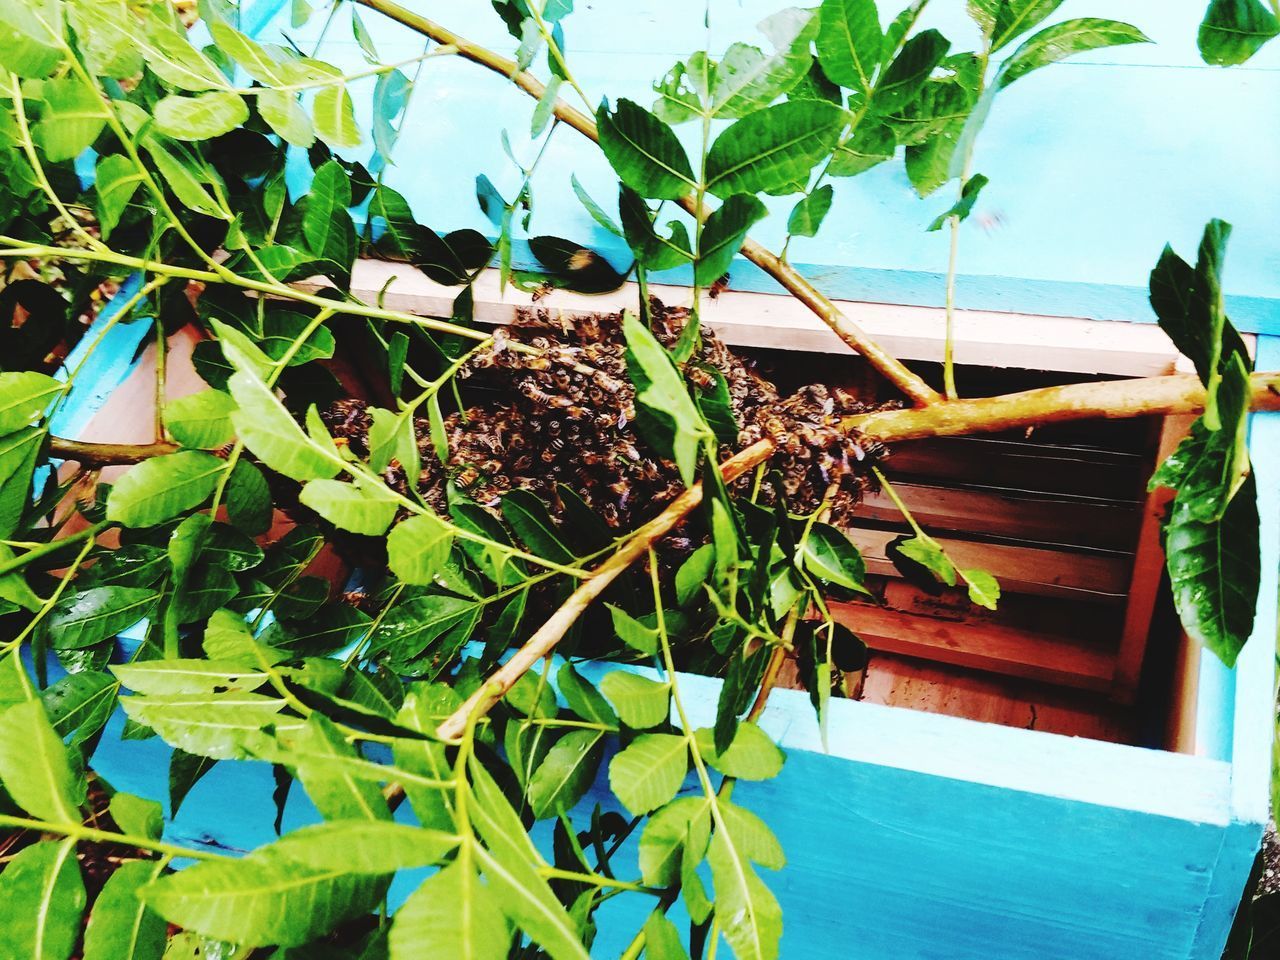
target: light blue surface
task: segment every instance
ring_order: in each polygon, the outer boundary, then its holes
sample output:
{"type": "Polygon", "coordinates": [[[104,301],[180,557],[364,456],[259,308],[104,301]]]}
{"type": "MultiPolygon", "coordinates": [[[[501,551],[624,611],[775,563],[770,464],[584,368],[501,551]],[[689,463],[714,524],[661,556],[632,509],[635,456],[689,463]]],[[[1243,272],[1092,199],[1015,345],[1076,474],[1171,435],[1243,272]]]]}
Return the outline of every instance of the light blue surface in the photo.
{"type": "MultiPolygon", "coordinates": [[[[1225,278],[1233,319],[1243,330],[1280,332],[1280,254],[1272,240],[1280,214],[1280,123],[1274,122],[1280,97],[1280,43],[1245,65],[1227,70],[1200,64],[1193,43],[1204,0],[1135,0],[1122,4],[1067,0],[1053,20],[1100,14],[1130,20],[1157,42],[1087,55],[1043,69],[1002,92],[977,148],[975,169],[992,178],[962,236],[957,297],[961,307],[1149,322],[1147,276],[1166,241],[1192,260],[1205,221],[1219,216],[1237,227],[1225,278]]],[[[537,150],[527,137],[532,101],[502,78],[453,57],[426,64],[387,180],[408,195],[418,215],[440,230],[469,226],[492,231],[474,201],[474,175],[483,171],[509,196],[521,178],[500,147],[500,131],[508,129],[517,157],[527,163],[537,150]]],[[[925,200],[915,197],[898,161],[854,179],[836,181],[836,201],[820,238],[794,242],[791,257],[828,296],[936,306],[942,302],[948,239],[924,229],[952,201],[946,189],[925,200]]],[[[628,5],[584,4],[565,22],[571,63],[594,104],[603,95],[653,102],[649,83],[702,41],[702,4],[640,0],[628,5]]],[[[620,266],[629,261],[618,240],[594,224],[570,191],[571,172],[609,208],[614,181],[598,150],[569,128],[556,132],[534,183],[537,203],[532,232],[566,235],[606,251],[620,266]]],[[[515,46],[487,2],[476,0],[439,7],[409,0],[407,6],[508,54],[515,46]]],[[[781,6],[776,0],[712,0],[713,50],[735,38],[764,43],[752,24],[781,6]]],[[[421,53],[420,38],[362,9],[383,60],[398,61],[421,53]]],[[[345,13],[339,13],[320,54],[352,72],[364,68],[345,13]]],[[[974,39],[960,0],[934,0],[926,14],[961,49],[974,39]]],[[[793,198],[769,201],[774,215],[752,234],[777,250],[793,198]]],[[[287,34],[310,52],[324,18],[293,31],[282,12],[267,31],[287,34]]],[[[732,273],[736,288],[779,292],[771,279],[741,262],[732,273]]],[[[366,120],[372,81],[352,85],[358,109],[366,120]]]]}

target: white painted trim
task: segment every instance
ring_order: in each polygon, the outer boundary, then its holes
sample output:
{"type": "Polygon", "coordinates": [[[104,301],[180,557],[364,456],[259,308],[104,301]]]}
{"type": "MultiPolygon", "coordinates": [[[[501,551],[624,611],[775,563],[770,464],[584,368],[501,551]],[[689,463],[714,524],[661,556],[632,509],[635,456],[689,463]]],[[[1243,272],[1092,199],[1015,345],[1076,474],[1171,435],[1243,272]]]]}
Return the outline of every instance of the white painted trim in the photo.
{"type": "MultiPolygon", "coordinates": [[[[1155,376],[1183,370],[1181,359],[1166,335],[1156,325],[981,311],[956,312],[956,358],[958,363],[994,367],[1008,367],[1118,376],[1155,376]]],[[[846,353],[848,349],[827,326],[791,295],[726,291],[714,300],[703,297],[703,318],[729,345],[776,348],[809,352],[846,353]]],[[[889,352],[901,359],[940,362],[943,349],[944,311],[940,308],[835,300],[837,306],[889,352]]],[[[356,264],[351,288],[353,295],[389,308],[431,316],[450,316],[458,288],[439,285],[408,264],[363,259],[356,264]]],[[[553,290],[534,303],[532,297],[511,287],[500,291],[498,272],[489,268],[475,283],[475,315],[478,322],[510,324],[517,309],[533,307],[571,317],[589,313],[614,312],[637,304],[637,286],[632,282],[611,293],[593,296],[553,290]]],[[[690,293],[688,287],[652,284],[649,291],[667,304],[688,304],[690,293]]],[[[305,284],[314,287],[326,282],[316,279],[305,284]]],[[[1255,338],[1245,337],[1251,349],[1255,338]]]]}

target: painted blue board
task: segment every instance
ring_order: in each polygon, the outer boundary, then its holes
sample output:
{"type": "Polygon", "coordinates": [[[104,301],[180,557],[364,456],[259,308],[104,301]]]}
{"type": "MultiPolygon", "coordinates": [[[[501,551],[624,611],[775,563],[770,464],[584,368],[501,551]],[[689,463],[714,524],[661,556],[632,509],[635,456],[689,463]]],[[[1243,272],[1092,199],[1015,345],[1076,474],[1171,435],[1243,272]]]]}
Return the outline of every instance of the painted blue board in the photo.
{"type": "MultiPolygon", "coordinates": [[[[1157,42],[1086,55],[1045,68],[1002,93],[979,142],[974,169],[991,177],[962,239],[957,298],[963,308],[1150,322],[1146,278],[1166,241],[1192,259],[1205,221],[1219,216],[1237,227],[1225,277],[1231,316],[1242,330],[1280,332],[1280,253],[1271,241],[1280,212],[1280,191],[1273,189],[1280,167],[1280,123],[1268,122],[1280,100],[1280,42],[1244,66],[1227,69],[1205,67],[1193,47],[1204,0],[1134,0],[1118,6],[1087,0],[1067,0],[1048,22],[1095,14],[1130,20],[1157,42]]],[[[448,56],[426,63],[386,180],[407,195],[419,216],[441,231],[467,226],[493,231],[475,204],[473,177],[483,171],[509,196],[522,177],[502,151],[499,134],[506,129],[518,159],[527,164],[537,150],[528,137],[532,101],[501,78],[448,56]]],[[[948,193],[917,199],[898,161],[836,185],[836,201],[820,238],[793,242],[790,256],[826,294],[837,298],[938,306],[942,302],[948,238],[924,229],[952,201],[948,193]]],[[[703,5],[666,0],[642,0],[627,5],[579,3],[565,28],[575,72],[593,102],[605,94],[652,103],[649,83],[703,41],[703,5]]],[[[595,225],[571,192],[570,173],[609,208],[613,179],[598,150],[570,129],[555,133],[534,182],[537,209],[531,231],[571,237],[605,251],[620,266],[630,262],[618,239],[595,225]]],[[[488,3],[475,0],[434,9],[411,0],[406,5],[503,52],[515,47],[488,3]]],[[[780,0],[711,0],[711,49],[720,50],[734,39],[765,43],[752,25],[781,6],[780,0]]],[[[411,58],[423,50],[416,36],[366,10],[361,13],[387,63],[411,58]]],[[[367,68],[351,35],[347,13],[339,13],[320,46],[320,54],[351,72],[367,68]]],[[[936,0],[926,8],[925,24],[938,27],[962,49],[975,37],[960,0],[936,0]]],[[[261,36],[287,36],[309,52],[319,39],[323,16],[295,31],[283,11],[261,36]]],[[[792,199],[770,200],[773,215],[752,234],[777,250],[792,199]]],[[[734,288],[779,292],[774,282],[747,263],[733,269],[734,288]]],[[[372,80],[353,85],[362,123],[367,127],[372,80]]],[[[678,129],[688,139],[697,134],[688,124],[678,129]]],[[[367,158],[369,146],[346,153],[367,158]]]]}

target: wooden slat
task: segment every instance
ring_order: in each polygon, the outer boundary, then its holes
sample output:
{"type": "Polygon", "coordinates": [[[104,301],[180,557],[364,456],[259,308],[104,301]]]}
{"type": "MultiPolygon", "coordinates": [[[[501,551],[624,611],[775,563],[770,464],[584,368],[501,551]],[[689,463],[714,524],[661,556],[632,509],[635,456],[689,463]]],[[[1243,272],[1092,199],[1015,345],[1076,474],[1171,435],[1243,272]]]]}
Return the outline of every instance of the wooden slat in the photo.
{"type": "MultiPolygon", "coordinates": [[[[896,482],[894,488],[918,522],[928,530],[969,531],[1041,542],[1121,550],[1133,550],[1141,517],[1132,503],[1049,496],[1022,492],[933,486],[910,482],[896,482]]],[[[901,520],[901,513],[888,496],[881,491],[867,494],[855,516],[880,521],[895,522],[901,520]]]]}
{"type": "Polygon", "coordinates": [[[1013,629],[993,623],[950,622],[861,603],[833,603],[830,610],[835,618],[863,639],[872,649],[1039,681],[1092,690],[1106,690],[1110,687],[1113,665],[1110,653],[1093,645],[1048,635],[1013,629]]]}
{"type": "MultiPolygon", "coordinates": [[[[1045,595],[1086,597],[1103,602],[1120,602],[1128,586],[1130,559],[1127,555],[1047,549],[1042,547],[985,543],[940,536],[935,538],[959,568],[984,568],[998,578],[1005,591],[1045,595]]],[[[854,526],[845,530],[862,552],[869,574],[898,577],[898,572],[884,552],[887,544],[900,535],[901,531],[854,526]]]]}
{"type": "Polygon", "coordinates": [[[1138,454],[1016,442],[1008,440],[971,437],[956,437],[904,442],[893,446],[888,463],[890,478],[940,478],[949,482],[1008,489],[1139,502],[1143,496],[1149,459],[1138,454]]]}
{"type": "MultiPolygon", "coordinates": [[[[1172,490],[1159,488],[1148,494],[1144,505],[1126,605],[1125,619],[1116,661],[1113,695],[1119,702],[1131,702],[1136,693],[1151,626],[1151,622],[1164,573],[1165,559],[1161,543],[1160,530],[1165,513],[1172,498],[1172,490]]],[[[1157,464],[1163,461],[1176,447],[1189,430],[1193,416],[1165,417],[1161,425],[1156,460],[1157,464]]]]}

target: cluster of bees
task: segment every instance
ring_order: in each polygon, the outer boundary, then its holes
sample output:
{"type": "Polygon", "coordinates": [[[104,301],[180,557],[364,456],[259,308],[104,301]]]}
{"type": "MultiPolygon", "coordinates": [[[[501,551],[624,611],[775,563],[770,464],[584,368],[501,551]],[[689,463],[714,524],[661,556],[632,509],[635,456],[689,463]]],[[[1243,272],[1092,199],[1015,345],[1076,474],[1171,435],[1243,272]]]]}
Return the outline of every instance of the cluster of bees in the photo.
{"type": "MultiPolygon", "coordinates": [[[[524,489],[542,498],[557,515],[562,508],[556,485],[566,484],[612,527],[624,531],[650,518],[684,489],[675,466],[648,447],[635,429],[635,393],[628,379],[620,315],[579,318],[559,323],[545,311],[533,310],[522,313],[512,326],[497,330],[492,347],[474,356],[460,372],[485,402],[445,418],[450,455],[445,468],[432,452],[427,421],[417,424],[424,468],[417,487],[427,502],[443,512],[446,505],[446,483],[451,481],[478,503],[495,508],[508,490],[524,489]],[[536,354],[508,349],[513,340],[537,348],[536,354]]],[[[841,391],[814,384],[786,397],[704,327],[699,350],[683,368],[688,382],[700,391],[715,385],[712,367],[724,377],[739,430],[735,450],[767,437],[779,447],[769,465],[780,473],[788,506],[794,512],[812,511],[829,497],[832,521],[838,522],[858,501],[882,449],[840,430],[841,418],[870,408],[841,391]]],[[[346,437],[355,452],[363,451],[369,420],[360,401],[345,400],[325,415],[334,434],[346,437]]],[[[657,339],[669,348],[677,341],[689,313],[651,302],[651,325],[657,339]]],[[[403,487],[408,481],[394,464],[386,479],[403,487]]]]}

